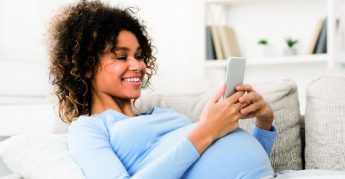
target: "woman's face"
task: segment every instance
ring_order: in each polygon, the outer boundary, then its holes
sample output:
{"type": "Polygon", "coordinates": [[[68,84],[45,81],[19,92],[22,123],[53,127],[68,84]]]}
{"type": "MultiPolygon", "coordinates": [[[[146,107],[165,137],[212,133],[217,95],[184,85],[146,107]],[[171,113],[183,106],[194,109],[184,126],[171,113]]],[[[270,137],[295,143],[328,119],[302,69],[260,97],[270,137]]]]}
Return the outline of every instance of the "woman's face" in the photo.
{"type": "Polygon", "coordinates": [[[115,50],[116,51],[103,54],[100,58],[99,63],[99,67],[96,73],[92,82],[95,93],[99,95],[105,95],[113,97],[124,100],[134,99],[138,98],[141,94],[141,88],[143,79],[146,72],[146,65],[142,57],[142,51],[135,35],[131,32],[124,30],[119,33],[115,50]]]}

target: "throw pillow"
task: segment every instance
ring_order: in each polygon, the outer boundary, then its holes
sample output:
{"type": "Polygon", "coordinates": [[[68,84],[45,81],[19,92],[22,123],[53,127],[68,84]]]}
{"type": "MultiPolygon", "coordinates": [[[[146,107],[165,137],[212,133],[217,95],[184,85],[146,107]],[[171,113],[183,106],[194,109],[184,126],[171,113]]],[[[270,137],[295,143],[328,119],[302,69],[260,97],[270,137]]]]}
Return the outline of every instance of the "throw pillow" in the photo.
{"type": "Polygon", "coordinates": [[[4,141],[0,142],[0,155],[7,166],[15,173],[25,178],[44,179],[50,178],[51,179],[85,179],[85,178],[81,170],[74,162],[71,158],[68,152],[67,147],[66,135],[42,134],[38,135],[20,135],[14,136],[4,141]]]}
{"type": "Polygon", "coordinates": [[[322,76],[311,82],[307,88],[307,103],[305,115],[305,136],[306,140],[305,157],[306,169],[330,169],[345,170],[345,92],[345,77],[340,77],[322,76]]]}

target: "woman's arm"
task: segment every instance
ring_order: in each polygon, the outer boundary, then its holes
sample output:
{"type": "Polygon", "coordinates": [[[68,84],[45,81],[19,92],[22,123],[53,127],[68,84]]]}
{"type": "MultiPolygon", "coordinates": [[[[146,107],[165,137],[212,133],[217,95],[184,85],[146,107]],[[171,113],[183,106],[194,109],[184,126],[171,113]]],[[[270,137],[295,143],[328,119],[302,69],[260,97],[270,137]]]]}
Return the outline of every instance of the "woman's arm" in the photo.
{"type": "Polygon", "coordinates": [[[274,143],[276,138],[277,138],[278,134],[278,132],[276,128],[272,126],[270,131],[260,128],[255,125],[254,126],[252,133],[253,135],[259,142],[263,147],[268,155],[270,154],[274,143]]]}
{"type": "Polygon", "coordinates": [[[136,178],[143,179],[162,178],[167,179],[180,178],[189,167],[199,158],[199,154],[196,150],[191,142],[187,138],[183,138],[177,145],[173,146],[155,160],[134,174],[129,174],[126,168],[111,147],[106,129],[103,123],[97,123],[91,120],[83,119],[80,119],[70,126],[68,137],[69,151],[88,179],[113,179],[136,178]]]}
{"type": "Polygon", "coordinates": [[[81,168],[88,179],[93,179],[102,178],[107,179],[114,178],[124,178],[128,177],[128,174],[120,160],[112,150],[107,133],[106,132],[105,126],[103,126],[99,123],[86,119],[81,118],[76,121],[69,127],[68,138],[68,143],[69,151],[76,162],[81,168]]]}

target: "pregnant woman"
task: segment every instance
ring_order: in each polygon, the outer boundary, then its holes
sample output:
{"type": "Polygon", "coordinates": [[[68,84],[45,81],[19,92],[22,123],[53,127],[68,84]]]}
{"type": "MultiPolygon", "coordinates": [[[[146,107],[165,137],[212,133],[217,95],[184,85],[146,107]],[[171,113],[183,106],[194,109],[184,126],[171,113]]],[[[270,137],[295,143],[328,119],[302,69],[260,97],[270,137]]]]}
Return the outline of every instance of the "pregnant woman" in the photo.
{"type": "Polygon", "coordinates": [[[131,9],[122,9],[104,4],[98,1],[89,1],[83,0],[77,3],[69,5],[53,18],[50,28],[50,77],[59,101],[59,113],[62,120],[71,124],[68,135],[68,144],[71,155],[75,161],[81,168],[88,179],[107,179],[128,178],[151,179],[170,179],[186,178],[190,179],[217,178],[260,178],[274,175],[268,156],[278,132],[272,125],[274,117],[270,107],[259,94],[255,92],[250,85],[238,85],[236,93],[226,99],[222,99],[225,89],[225,84],[218,90],[205,106],[198,123],[193,123],[185,116],[169,109],[155,108],[144,113],[134,113],[133,100],[140,98],[142,85],[148,85],[152,75],[156,72],[156,59],[153,55],[151,42],[144,25],[134,15],[131,9]],[[240,118],[256,117],[256,121],[253,127],[253,134],[249,134],[237,126],[240,118]]]}

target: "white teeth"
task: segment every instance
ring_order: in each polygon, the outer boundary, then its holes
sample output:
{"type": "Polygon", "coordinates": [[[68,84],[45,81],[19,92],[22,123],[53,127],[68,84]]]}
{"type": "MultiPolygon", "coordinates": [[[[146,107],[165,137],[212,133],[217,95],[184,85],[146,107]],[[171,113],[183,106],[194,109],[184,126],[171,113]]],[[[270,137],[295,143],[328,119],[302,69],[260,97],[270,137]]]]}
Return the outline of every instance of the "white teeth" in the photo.
{"type": "Polygon", "coordinates": [[[139,82],[140,80],[140,78],[125,78],[124,81],[131,82],[139,82]]]}

